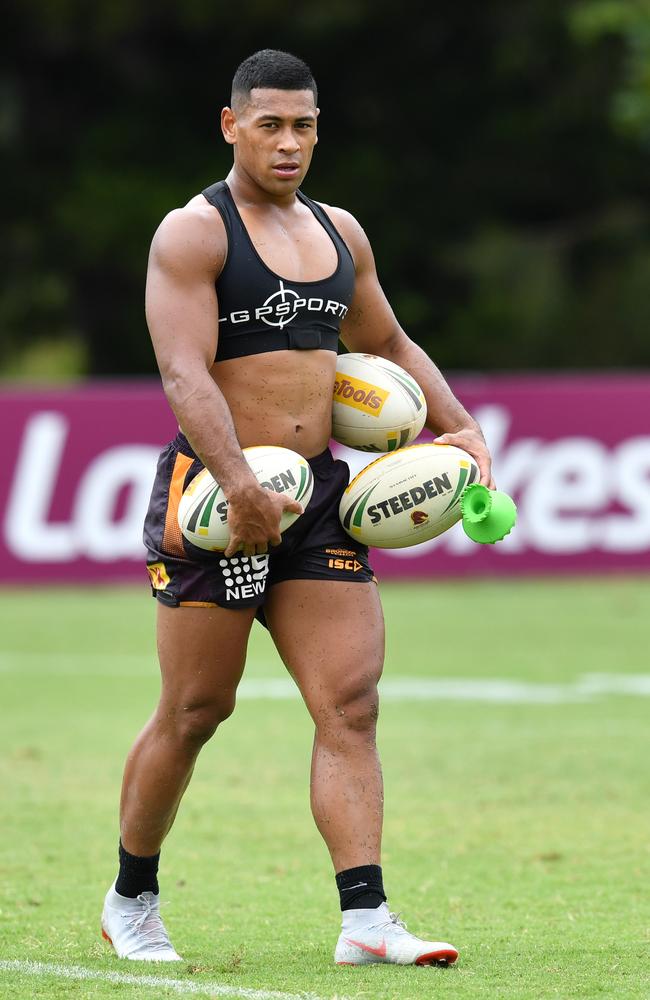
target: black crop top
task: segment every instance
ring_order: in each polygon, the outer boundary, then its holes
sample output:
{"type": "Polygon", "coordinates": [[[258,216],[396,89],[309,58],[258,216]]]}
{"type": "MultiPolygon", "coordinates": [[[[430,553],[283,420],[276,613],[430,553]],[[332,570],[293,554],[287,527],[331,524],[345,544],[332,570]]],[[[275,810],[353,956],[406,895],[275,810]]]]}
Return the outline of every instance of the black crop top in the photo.
{"type": "Polygon", "coordinates": [[[287,349],[322,349],[337,352],[340,322],[347,313],[354,291],[355,269],[351,254],[342,238],[323,209],[298,191],[297,196],[312,212],[331,238],[336,248],[338,261],[334,274],[324,279],[307,282],[279,278],[260,258],[248,234],[226,182],[221,180],[202,192],[207,201],[218,209],[225,225],[228,241],[227,258],[216,285],[219,308],[219,336],[216,361],[287,349]]]}

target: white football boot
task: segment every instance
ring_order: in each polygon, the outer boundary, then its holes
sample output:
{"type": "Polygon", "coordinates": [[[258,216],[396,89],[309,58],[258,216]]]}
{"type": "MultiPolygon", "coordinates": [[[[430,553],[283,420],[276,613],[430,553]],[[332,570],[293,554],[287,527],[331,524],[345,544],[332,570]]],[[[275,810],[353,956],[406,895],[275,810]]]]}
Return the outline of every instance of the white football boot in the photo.
{"type": "Polygon", "coordinates": [[[384,902],[377,909],[350,909],[342,912],[342,930],[335,950],[334,961],[340,965],[361,965],[373,963],[390,963],[404,965],[434,965],[445,966],[453,964],[458,959],[458,950],[448,943],[423,940],[408,932],[404,923],[394,914],[389,911],[388,905],[384,902]]]}
{"type": "Polygon", "coordinates": [[[119,957],[137,961],[160,962],[183,961],[172,946],[159,912],[159,896],[149,891],[143,892],[136,898],[128,898],[115,893],[115,882],[109,890],[105,898],[101,921],[102,937],[112,945],[119,957]]]}

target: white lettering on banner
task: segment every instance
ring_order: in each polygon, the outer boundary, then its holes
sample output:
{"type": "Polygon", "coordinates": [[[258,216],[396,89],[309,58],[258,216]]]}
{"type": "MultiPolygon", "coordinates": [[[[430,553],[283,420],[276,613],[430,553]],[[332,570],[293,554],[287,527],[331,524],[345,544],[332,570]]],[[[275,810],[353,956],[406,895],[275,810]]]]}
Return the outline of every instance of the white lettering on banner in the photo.
{"type": "Polygon", "coordinates": [[[601,547],[602,523],[590,516],[608,505],[610,498],[610,488],[607,471],[611,458],[604,446],[593,439],[575,437],[563,439],[546,446],[539,454],[543,474],[534,475],[524,493],[526,514],[527,538],[532,547],[551,553],[573,553],[601,547]]]}
{"type": "MultiPolygon", "coordinates": [[[[640,553],[650,549],[650,436],[630,437],[611,449],[594,438],[568,436],[552,443],[536,438],[519,438],[506,445],[511,419],[508,409],[497,404],[475,409],[474,415],[482,427],[492,454],[498,488],[516,498],[518,509],[517,528],[494,549],[505,557],[530,549],[543,553],[567,555],[595,550],[613,553],[640,553]],[[618,510],[607,510],[616,505],[618,510]]],[[[416,546],[385,552],[391,559],[417,559],[437,548],[456,556],[469,556],[477,549],[458,524],[442,535],[416,546]]],[[[368,456],[340,447],[336,452],[350,464],[352,475],[356,475],[368,462],[368,456]]]]}
{"type": "Polygon", "coordinates": [[[144,517],[148,506],[159,449],[133,444],[113,447],[98,455],[88,467],[78,487],[73,516],[81,552],[90,559],[103,562],[124,558],[139,558],[143,553],[142,533],[144,517]],[[128,486],[126,506],[119,521],[113,520],[117,497],[128,486]]]}
{"type": "Polygon", "coordinates": [[[67,422],[61,414],[54,412],[43,412],[27,421],[9,495],[4,530],[7,548],[24,561],[67,562],[75,556],[73,525],[47,523],[47,513],[50,507],[67,434],[67,422]]]}
{"type": "Polygon", "coordinates": [[[69,429],[68,420],[60,413],[46,411],[32,416],[26,424],[9,496],[4,528],[4,540],[9,551],[26,562],[68,562],[81,556],[104,562],[120,559],[139,559],[143,557],[142,526],[154,477],[159,448],[134,444],[112,447],[94,457],[85,470],[78,484],[70,522],[61,524],[47,521],[58,478],[63,471],[63,453],[69,429]],[[126,508],[118,522],[113,519],[118,496],[128,488],[126,508]]]}
{"type": "Polygon", "coordinates": [[[602,547],[605,551],[616,552],[636,552],[645,547],[643,540],[648,544],[650,537],[650,437],[635,437],[623,442],[617,449],[612,471],[613,480],[617,483],[619,500],[633,511],[635,516],[631,518],[619,513],[613,513],[602,522],[602,547]]]}
{"type": "Polygon", "coordinates": [[[520,513],[517,529],[497,546],[506,554],[528,547],[542,552],[567,553],[597,550],[609,552],[640,553],[650,549],[650,436],[629,437],[610,449],[595,438],[568,436],[555,442],[545,443],[536,439],[519,438],[512,445],[504,445],[511,418],[505,407],[477,408],[476,416],[483,427],[494,458],[498,488],[516,495],[520,513]],[[495,410],[500,410],[501,436],[495,440],[491,433],[496,429],[495,410]],[[540,485],[549,477],[555,477],[554,494],[540,485]],[[628,510],[607,510],[615,505],[628,510]]]}
{"type": "MultiPolygon", "coordinates": [[[[551,442],[532,437],[508,441],[511,418],[505,406],[487,405],[474,411],[492,451],[498,487],[516,498],[519,510],[517,528],[494,549],[504,558],[527,550],[567,556],[597,550],[609,553],[634,554],[650,550],[650,436],[629,437],[611,448],[592,437],[567,436],[551,442]]],[[[54,521],[51,516],[52,503],[66,473],[65,448],[70,427],[67,416],[50,410],[34,413],[26,423],[10,488],[3,528],[6,547],[17,559],[33,563],[65,563],[81,557],[104,563],[120,559],[142,559],[142,526],[154,477],[159,447],[136,444],[116,445],[94,455],[73,486],[69,520],[54,521]],[[118,499],[126,496],[119,518],[115,517],[118,499]]],[[[398,559],[420,559],[436,547],[461,558],[477,550],[458,525],[438,538],[411,548],[386,551],[388,557],[398,559]]],[[[371,456],[337,446],[336,454],[348,460],[353,475],[371,460],[371,456]]],[[[240,597],[251,597],[258,589],[254,580],[243,579],[236,583],[240,597]]]]}

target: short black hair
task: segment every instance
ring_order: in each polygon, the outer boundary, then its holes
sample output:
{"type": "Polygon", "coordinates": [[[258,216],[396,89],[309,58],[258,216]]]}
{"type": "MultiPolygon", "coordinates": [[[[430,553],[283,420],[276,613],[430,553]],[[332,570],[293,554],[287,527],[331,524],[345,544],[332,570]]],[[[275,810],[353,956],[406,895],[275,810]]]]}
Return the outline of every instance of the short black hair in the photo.
{"type": "Polygon", "coordinates": [[[271,49],[263,49],[246,58],[238,67],[232,80],[231,107],[238,96],[248,98],[252,89],[259,88],[287,90],[311,90],[317,104],[317,87],[309,66],[302,60],[287,52],[271,49]]]}

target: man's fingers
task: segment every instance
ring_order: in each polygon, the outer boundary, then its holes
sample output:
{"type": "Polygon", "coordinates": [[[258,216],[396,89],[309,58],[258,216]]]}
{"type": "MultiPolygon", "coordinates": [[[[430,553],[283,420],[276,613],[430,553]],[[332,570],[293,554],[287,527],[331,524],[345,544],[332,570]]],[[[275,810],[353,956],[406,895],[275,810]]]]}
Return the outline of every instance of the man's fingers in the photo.
{"type": "MultiPolygon", "coordinates": [[[[230,540],[228,546],[224,551],[224,557],[229,558],[241,552],[244,556],[249,556],[261,554],[267,554],[269,542],[257,543],[243,544],[241,538],[236,537],[230,540]]],[[[279,544],[281,540],[281,536],[277,535],[277,542],[273,539],[270,540],[270,544],[279,544]]]]}
{"type": "Polygon", "coordinates": [[[482,466],[479,462],[479,468],[481,473],[479,481],[481,485],[485,486],[491,490],[495,490],[496,486],[492,475],[490,463],[482,466]]]}
{"type": "Polygon", "coordinates": [[[270,546],[276,546],[281,544],[282,538],[279,528],[280,515],[286,511],[300,515],[304,510],[303,506],[297,501],[286,497],[273,491],[268,492],[281,499],[281,506],[279,510],[276,505],[271,513],[267,512],[266,525],[263,518],[259,518],[259,523],[247,525],[245,535],[260,538],[260,535],[267,535],[266,540],[260,541],[245,541],[241,535],[233,534],[224,553],[226,558],[230,557],[241,551],[246,556],[266,554],[270,546]]]}
{"type": "Polygon", "coordinates": [[[491,462],[489,454],[485,448],[476,448],[472,445],[468,446],[462,435],[458,434],[444,434],[435,438],[435,443],[444,445],[447,444],[458,447],[468,452],[474,458],[478,465],[480,475],[479,480],[480,484],[492,490],[497,489],[492,475],[491,468],[491,462]]]}

